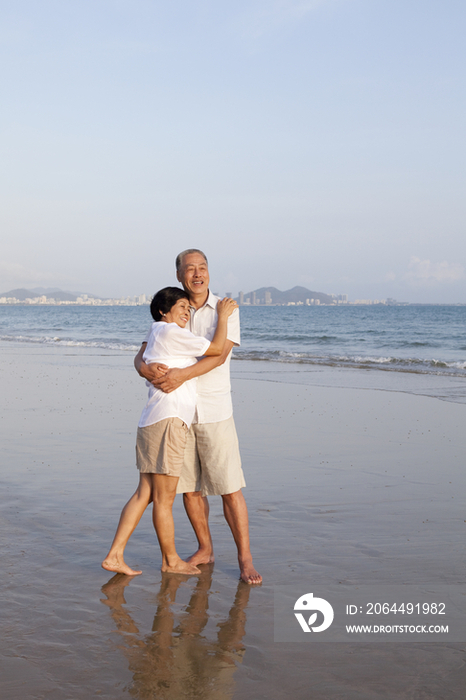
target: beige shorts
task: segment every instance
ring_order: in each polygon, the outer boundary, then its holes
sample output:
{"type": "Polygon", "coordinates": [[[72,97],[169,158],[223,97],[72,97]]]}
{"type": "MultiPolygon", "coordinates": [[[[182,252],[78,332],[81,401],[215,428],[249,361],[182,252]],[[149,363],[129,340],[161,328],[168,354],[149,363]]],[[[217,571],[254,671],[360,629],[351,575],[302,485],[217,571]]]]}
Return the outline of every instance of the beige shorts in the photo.
{"type": "Polygon", "coordinates": [[[136,445],[136,461],[137,467],[141,473],[149,473],[164,474],[179,477],[182,470],[188,429],[185,423],[180,418],[172,417],[144,427],[138,427],[136,445]]]}
{"type": "Polygon", "coordinates": [[[177,493],[200,491],[203,496],[214,495],[223,495],[236,492],[246,485],[241,465],[238,440],[233,417],[217,423],[193,424],[189,430],[186,444],[184,464],[177,487],[177,493]]]}

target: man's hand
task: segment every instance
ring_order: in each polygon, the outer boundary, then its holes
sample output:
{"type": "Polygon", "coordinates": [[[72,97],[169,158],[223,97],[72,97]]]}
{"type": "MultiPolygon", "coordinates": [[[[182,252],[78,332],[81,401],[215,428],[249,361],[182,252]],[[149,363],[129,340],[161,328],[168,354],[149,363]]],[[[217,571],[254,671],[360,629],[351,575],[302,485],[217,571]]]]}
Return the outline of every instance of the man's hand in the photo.
{"type": "Polygon", "coordinates": [[[157,363],[152,363],[147,366],[147,372],[151,378],[147,379],[156,387],[156,383],[164,377],[168,371],[168,367],[166,365],[157,363]]]}
{"type": "Polygon", "coordinates": [[[147,344],[143,343],[139,351],[134,359],[134,367],[140,376],[150,382],[158,381],[167,372],[168,368],[166,365],[159,363],[146,364],[143,359],[143,355],[147,344]]]}
{"type": "Polygon", "coordinates": [[[164,377],[168,370],[167,366],[163,364],[155,363],[146,364],[145,362],[142,362],[139,368],[139,374],[148,381],[154,385],[164,377]]]}
{"type": "Polygon", "coordinates": [[[168,369],[166,365],[159,363],[146,364],[143,359],[143,354],[146,347],[146,343],[143,343],[138,353],[134,359],[134,366],[140,376],[152,383],[161,379],[166,373],[168,369]]]}
{"type": "Polygon", "coordinates": [[[152,381],[152,384],[166,393],[170,393],[178,388],[189,378],[187,371],[191,368],[172,368],[165,371],[163,376],[158,379],[152,381]]]}

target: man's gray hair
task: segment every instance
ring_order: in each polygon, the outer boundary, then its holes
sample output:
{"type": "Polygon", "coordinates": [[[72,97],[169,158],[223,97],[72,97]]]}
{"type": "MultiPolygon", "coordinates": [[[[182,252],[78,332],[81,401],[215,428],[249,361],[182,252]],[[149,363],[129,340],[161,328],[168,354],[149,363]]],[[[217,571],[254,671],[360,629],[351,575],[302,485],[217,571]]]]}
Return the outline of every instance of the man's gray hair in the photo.
{"type": "Polygon", "coordinates": [[[181,252],[176,258],[175,264],[176,266],[176,271],[179,272],[183,264],[184,257],[189,254],[193,254],[195,253],[200,254],[204,258],[206,263],[209,264],[206,255],[200,249],[190,248],[192,249],[187,249],[181,252]]]}

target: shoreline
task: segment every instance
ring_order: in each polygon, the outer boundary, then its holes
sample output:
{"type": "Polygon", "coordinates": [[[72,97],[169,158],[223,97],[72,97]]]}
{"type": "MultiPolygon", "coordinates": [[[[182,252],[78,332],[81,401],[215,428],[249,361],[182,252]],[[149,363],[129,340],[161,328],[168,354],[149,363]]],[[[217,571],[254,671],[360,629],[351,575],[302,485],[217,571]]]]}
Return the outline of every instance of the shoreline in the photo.
{"type": "MultiPolygon", "coordinates": [[[[211,498],[211,526],[218,560],[200,577],[169,583],[160,573],[160,556],[148,512],[128,545],[127,562],[143,569],[143,575],[132,580],[112,576],[100,568],[122,506],[138,482],[133,456],[136,425],[145,400],[145,385],[135,374],[129,354],[21,346],[21,354],[8,343],[0,359],[3,393],[0,401],[4,456],[1,478],[5,496],[1,507],[4,599],[1,648],[4,696],[10,699],[29,697],[62,700],[67,697],[141,698],[151,692],[172,700],[187,682],[193,684],[193,697],[240,698],[247,692],[258,698],[281,699],[286,691],[299,699],[400,700],[411,698],[463,698],[465,644],[369,644],[313,645],[311,656],[306,645],[273,642],[273,586],[405,583],[464,584],[465,486],[465,409],[458,403],[415,393],[416,386],[378,389],[364,372],[294,371],[256,362],[232,363],[233,402],[247,485],[245,495],[249,510],[253,555],[265,584],[246,594],[239,583],[235,547],[222,515],[220,499],[211,498]],[[360,376],[363,387],[352,386],[360,376]]],[[[179,554],[187,557],[196,545],[179,498],[174,505],[179,554]]],[[[445,386],[433,380],[431,390],[445,386]]]]}
{"type": "MultiPolygon", "coordinates": [[[[233,354],[231,366],[231,379],[243,379],[333,388],[390,391],[425,396],[455,403],[466,403],[466,378],[462,376],[428,373],[378,367],[355,367],[295,362],[254,359],[243,359],[233,354]]],[[[124,349],[119,347],[111,348],[74,344],[64,345],[0,340],[0,351],[5,362],[10,358],[13,363],[25,356],[31,356],[40,362],[46,364],[64,363],[73,366],[97,366],[104,367],[109,363],[115,370],[133,372],[133,358],[140,346],[124,349]]]]}

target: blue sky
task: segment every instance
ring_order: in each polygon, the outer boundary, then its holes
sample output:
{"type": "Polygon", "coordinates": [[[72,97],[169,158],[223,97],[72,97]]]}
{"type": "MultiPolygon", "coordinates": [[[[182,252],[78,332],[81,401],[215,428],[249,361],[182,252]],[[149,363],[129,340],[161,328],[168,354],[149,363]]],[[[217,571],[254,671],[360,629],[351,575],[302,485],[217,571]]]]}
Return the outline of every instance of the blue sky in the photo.
{"type": "Polygon", "coordinates": [[[214,290],[238,292],[271,285],[284,289],[300,284],[320,292],[349,294],[350,299],[394,297],[412,302],[466,302],[465,162],[465,3],[459,0],[238,0],[234,3],[221,0],[131,0],[3,0],[0,32],[2,109],[0,117],[2,152],[0,292],[18,286],[55,286],[107,296],[146,294],[174,281],[173,260],[185,247],[201,247],[208,254],[214,290]]]}

